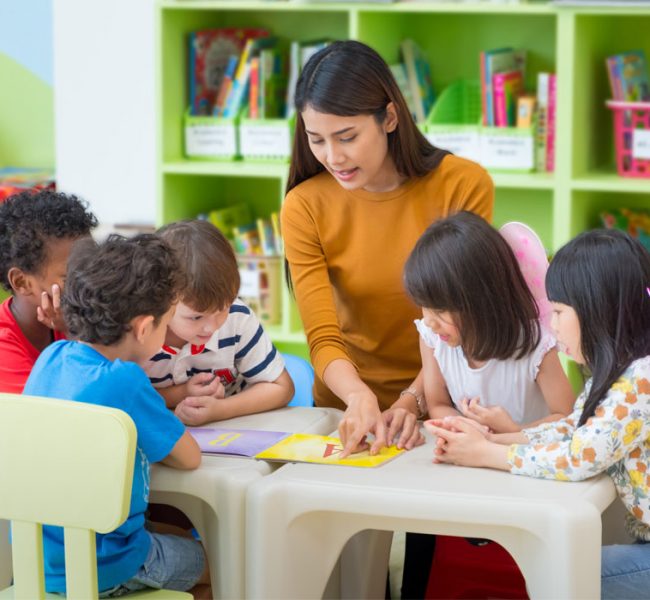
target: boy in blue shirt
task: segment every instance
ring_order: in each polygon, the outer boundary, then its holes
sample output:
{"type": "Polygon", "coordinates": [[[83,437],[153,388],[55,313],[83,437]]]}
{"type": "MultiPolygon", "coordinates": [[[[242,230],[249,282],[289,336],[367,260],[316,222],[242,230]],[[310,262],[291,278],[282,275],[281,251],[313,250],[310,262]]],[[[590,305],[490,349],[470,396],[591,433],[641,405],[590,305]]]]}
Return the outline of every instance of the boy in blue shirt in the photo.
{"type": "MultiPolygon", "coordinates": [[[[169,411],[140,366],[162,345],[168,324],[174,313],[177,294],[180,288],[178,263],[172,251],[164,241],[153,235],[141,235],[130,239],[112,235],[100,246],[91,240],[80,240],[72,249],[62,301],[63,315],[72,341],[58,341],[46,348],[37,360],[24,389],[25,394],[73,400],[118,408],[129,414],[137,428],[137,445],[130,510],[127,520],[114,532],[97,535],[98,588],[102,597],[121,596],[130,591],[152,587],[184,591],[209,581],[203,547],[193,538],[153,533],[144,528],[148,500],[150,463],[160,461],[173,468],[196,469],[202,458],[198,446],[179,420],[169,411]]],[[[46,586],[48,592],[65,592],[63,529],[46,525],[43,529],[46,586]]]]}

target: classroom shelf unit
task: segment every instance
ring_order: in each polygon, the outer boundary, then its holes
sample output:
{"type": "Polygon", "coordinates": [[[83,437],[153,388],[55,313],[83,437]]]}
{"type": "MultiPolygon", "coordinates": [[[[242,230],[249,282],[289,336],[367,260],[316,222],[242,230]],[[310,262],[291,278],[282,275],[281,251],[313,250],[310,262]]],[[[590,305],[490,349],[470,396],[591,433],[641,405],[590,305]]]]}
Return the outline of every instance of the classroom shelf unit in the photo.
{"type": "MultiPolygon", "coordinates": [[[[195,162],[184,158],[182,116],[188,104],[187,37],[191,30],[232,26],[267,27],[287,48],[291,39],[357,39],[374,47],[390,63],[398,62],[400,41],[407,37],[414,39],[426,54],[431,66],[433,83],[437,93],[458,79],[479,79],[479,51],[508,45],[528,49],[527,87],[533,90],[538,71],[557,72],[556,173],[523,174],[493,173],[496,186],[495,225],[514,219],[526,222],[536,230],[549,250],[554,250],[580,231],[599,225],[599,211],[610,207],[650,207],[650,180],[626,179],[616,176],[611,116],[605,105],[609,90],[604,57],[626,50],[641,48],[650,56],[650,7],[558,7],[544,3],[519,4],[410,2],[393,4],[272,2],[260,1],[161,0],[157,5],[158,135],[158,224],[189,217],[242,200],[263,215],[280,208],[288,172],[287,164],[259,162],[195,162]]],[[[305,341],[298,313],[287,290],[282,291],[282,323],[269,329],[274,340],[282,350],[305,355],[305,341]]]]}

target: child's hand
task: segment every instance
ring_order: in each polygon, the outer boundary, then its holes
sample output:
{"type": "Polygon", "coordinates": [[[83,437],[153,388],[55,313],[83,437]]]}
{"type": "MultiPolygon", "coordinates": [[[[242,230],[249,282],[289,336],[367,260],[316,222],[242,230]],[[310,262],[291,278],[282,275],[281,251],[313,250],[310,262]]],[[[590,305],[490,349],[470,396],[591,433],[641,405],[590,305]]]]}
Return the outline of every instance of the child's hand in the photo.
{"type": "Polygon", "coordinates": [[[58,331],[65,331],[65,325],[61,309],[61,293],[60,288],[57,284],[53,284],[51,292],[51,296],[46,292],[42,292],[41,297],[41,306],[37,307],[37,318],[40,323],[51,329],[58,331]]]}
{"type": "Polygon", "coordinates": [[[198,373],[191,377],[186,383],[187,397],[202,397],[225,398],[225,389],[219,378],[214,376],[212,373],[198,373]]]}
{"type": "Polygon", "coordinates": [[[192,426],[197,426],[224,418],[219,416],[219,403],[223,400],[212,396],[200,396],[190,397],[188,396],[176,406],[174,411],[176,415],[185,425],[192,426]]]}
{"type": "Polygon", "coordinates": [[[471,399],[462,399],[460,405],[460,411],[464,416],[490,428],[493,432],[498,433],[517,432],[522,428],[514,422],[507,410],[500,406],[483,407],[480,403],[480,399],[476,397],[471,399]]]}
{"type": "Polygon", "coordinates": [[[428,431],[437,436],[434,452],[434,463],[448,463],[466,466],[483,466],[482,457],[485,450],[490,444],[482,431],[477,428],[471,421],[457,417],[449,417],[444,419],[446,422],[443,427],[434,424],[435,420],[430,420],[424,423],[428,431]]]}
{"type": "Polygon", "coordinates": [[[392,407],[382,413],[387,430],[387,444],[392,444],[395,438],[399,433],[399,438],[396,443],[397,447],[409,450],[416,446],[422,445],[425,441],[424,437],[420,431],[416,416],[410,411],[404,408],[396,407],[392,407]]]}
{"type": "Polygon", "coordinates": [[[424,427],[431,433],[435,435],[434,428],[443,428],[452,431],[460,431],[455,424],[456,421],[463,422],[479,431],[486,439],[490,439],[491,434],[490,429],[486,426],[481,424],[474,420],[465,417],[455,416],[448,416],[438,419],[430,419],[424,422],[424,427]]]}

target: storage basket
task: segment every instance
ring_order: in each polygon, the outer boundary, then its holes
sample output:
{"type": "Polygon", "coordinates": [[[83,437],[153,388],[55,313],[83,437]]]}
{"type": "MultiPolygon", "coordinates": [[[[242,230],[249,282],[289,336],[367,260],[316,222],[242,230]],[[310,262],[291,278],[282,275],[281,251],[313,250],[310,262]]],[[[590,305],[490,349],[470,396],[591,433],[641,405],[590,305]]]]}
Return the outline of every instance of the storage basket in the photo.
{"type": "Polygon", "coordinates": [[[613,112],[614,128],[614,137],[617,171],[621,177],[650,178],[650,102],[637,102],[607,101],[606,105],[613,112]]]}
{"type": "Polygon", "coordinates": [[[282,257],[278,256],[248,255],[237,255],[237,260],[241,281],[239,296],[255,313],[264,326],[278,324],[281,319],[282,257]]]}

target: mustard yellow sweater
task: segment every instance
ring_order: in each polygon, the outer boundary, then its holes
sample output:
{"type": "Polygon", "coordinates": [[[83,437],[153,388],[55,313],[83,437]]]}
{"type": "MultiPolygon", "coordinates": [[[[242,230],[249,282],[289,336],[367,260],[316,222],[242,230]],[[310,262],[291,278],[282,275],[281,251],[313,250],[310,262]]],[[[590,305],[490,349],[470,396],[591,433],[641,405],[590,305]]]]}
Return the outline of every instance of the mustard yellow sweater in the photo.
{"type": "Polygon", "coordinates": [[[448,154],[437,168],[424,177],[409,180],[394,191],[374,194],[363,190],[347,191],[327,172],[319,174],[297,186],[288,193],[282,208],[281,225],[286,255],[289,264],[297,302],[305,330],[316,375],[315,398],[316,406],[346,407],[322,382],[323,372],[331,361],[341,358],[351,361],[357,368],[361,378],[377,395],[381,409],[386,409],[397,399],[399,392],[410,384],[421,368],[418,334],[412,320],[421,316],[419,310],[406,295],[402,281],[403,266],[414,245],[429,224],[438,219],[462,210],[470,210],[491,221],[495,189],[490,177],[478,164],[448,154]]]}

